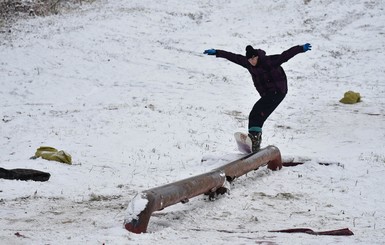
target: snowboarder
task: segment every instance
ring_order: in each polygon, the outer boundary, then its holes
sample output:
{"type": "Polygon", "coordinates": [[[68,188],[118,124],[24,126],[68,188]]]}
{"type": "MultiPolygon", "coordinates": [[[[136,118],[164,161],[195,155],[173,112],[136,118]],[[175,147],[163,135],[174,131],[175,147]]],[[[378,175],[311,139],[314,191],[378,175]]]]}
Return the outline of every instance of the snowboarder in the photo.
{"type": "Polygon", "coordinates": [[[266,55],[266,51],[259,49],[255,49],[249,44],[246,48],[246,52],[245,56],[222,50],[210,49],[204,51],[204,54],[211,55],[216,55],[216,57],[224,58],[247,69],[251,75],[255,87],[261,97],[254,105],[249,115],[248,134],[252,143],[252,152],[257,152],[260,148],[262,137],[262,128],[265,121],[283,100],[287,93],[287,77],[281,65],[282,63],[286,62],[297,54],[311,50],[311,44],[305,43],[307,44],[295,46],[285,51],[281,54],[273,55],[266,55]]]}

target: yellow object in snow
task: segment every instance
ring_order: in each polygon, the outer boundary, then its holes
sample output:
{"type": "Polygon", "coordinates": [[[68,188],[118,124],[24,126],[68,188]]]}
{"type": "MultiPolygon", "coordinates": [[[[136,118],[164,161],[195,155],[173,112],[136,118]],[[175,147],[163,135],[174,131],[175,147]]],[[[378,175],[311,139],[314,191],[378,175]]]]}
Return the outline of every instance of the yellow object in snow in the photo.
{"type": "Polygon", "coordinates": [[[343,98],[339,101],[342,103],[347,104],[353,104],[357,103],[361,101],[361,98],[360,93],[358,93],[351,91],[349,91],[345,93],[343,98]]]}
{"type": "Polygon", "coordinates": [[[48,160],[61,162],[64,163],[71,165],[72,163],[72,159],[71,155],[64,151],[59,151],[56,149],[52,147],[46,146],[42,146],[38,148],[35,154],[35,156],[36,158],[41,157],[44,159],[48,160]]]}

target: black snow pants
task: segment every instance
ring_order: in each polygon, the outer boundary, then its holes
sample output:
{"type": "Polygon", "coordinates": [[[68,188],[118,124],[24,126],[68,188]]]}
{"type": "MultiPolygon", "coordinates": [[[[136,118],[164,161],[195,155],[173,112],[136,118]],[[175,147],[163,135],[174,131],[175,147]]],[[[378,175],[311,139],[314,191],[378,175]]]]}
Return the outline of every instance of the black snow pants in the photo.
{"type": "Polygon", "coordinates": [[[258,127],[262,128],[263,125],[265,121],[270,115],[278,106],[283,100],[285,98],[286,94],[279,93],[277,92],[272,92],[274,93],[269,93],[263,96],[256,102],[251,111],[249,117],[249,129],[254,127],[258,127]]]}

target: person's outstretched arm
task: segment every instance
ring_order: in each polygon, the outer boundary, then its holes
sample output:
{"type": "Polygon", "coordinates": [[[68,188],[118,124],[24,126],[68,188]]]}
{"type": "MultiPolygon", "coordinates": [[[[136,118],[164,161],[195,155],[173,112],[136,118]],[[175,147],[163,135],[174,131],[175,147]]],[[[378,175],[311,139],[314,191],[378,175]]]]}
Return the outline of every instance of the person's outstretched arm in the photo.
{"type": "Polygon", "coordinates": [[[283,52],[282,54],[278,55],[271,55],[272,61],[271,65],[274,66],[279,66],[283,63],[287,62],[288,60],[292,58],[296,55],[300,53],[302,53],[311,50],[312,47],[311,44],[307,43],[303,45],[298,45],[291,48],[283,52]]]}
{"type": "Polygon", "coordinates": [[[216,55],[216,57],[224,58],[234,63],[246,68],[247,64],[249,64],[249,63],[246,57],[242,55],[238,54],[235,54],[227,51],[221,50],[211,49],[207,49],[209,50],[206,50],[202,53],[209,55],[216,55]]]}

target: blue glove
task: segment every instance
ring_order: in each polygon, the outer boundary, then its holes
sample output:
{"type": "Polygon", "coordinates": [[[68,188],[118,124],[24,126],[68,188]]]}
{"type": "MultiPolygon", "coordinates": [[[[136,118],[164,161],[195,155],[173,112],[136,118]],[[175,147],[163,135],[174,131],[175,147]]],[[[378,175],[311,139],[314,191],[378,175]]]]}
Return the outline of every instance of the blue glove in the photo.
{"type": "Polygon", "coordinates": [[[216,50],[214,49],[210,49],[206,50],[202,53],[209,55],[215,55],[216,54],[216,50]]]}
{"type": "Polygon", "coordinates": [[[304,52],[311,50],[312,47],[310,43],[307,43],[303,45],[303,48],[304,52]]]}

